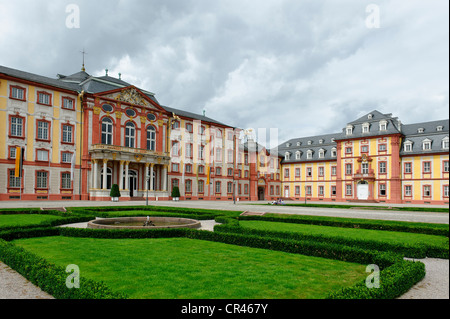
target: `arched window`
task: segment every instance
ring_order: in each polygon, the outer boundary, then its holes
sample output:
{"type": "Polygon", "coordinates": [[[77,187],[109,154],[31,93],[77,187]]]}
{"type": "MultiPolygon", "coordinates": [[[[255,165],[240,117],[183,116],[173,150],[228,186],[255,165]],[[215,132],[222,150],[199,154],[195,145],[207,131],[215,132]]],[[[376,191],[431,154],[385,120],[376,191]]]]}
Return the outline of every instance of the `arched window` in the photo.
{"type": "Polygon", "coordinates": [[[102,124],[101,143],[103,144],[112,145],[113,127],[113,122],[110,118],[106,117],[102,120],[102,124]]]}
{"type": "MultiPolygon", "coordinates": [[[[107,173],[106,171],[107,176],[106,189],[111,189],[112,185],[112,170],[111,168],[107,168],[107,173]]],[[[103,179],[104,171],[102,168],[101,173],[101,187],[99,188],[103,189],[103,179]]]]}
{"type": "Polygon", "coordinates": [[[155,151],[156,149],[156,128],[150,125],[147,129],[147,150],[155,151]]]}
{"type": "Polygon", "coordinates": [[[134,123],[130,122],[129,121],[126,125],[125,132],[125,146],[130,148],[134,148],[135,146],[135,135],[136,131],[134,123]]]}

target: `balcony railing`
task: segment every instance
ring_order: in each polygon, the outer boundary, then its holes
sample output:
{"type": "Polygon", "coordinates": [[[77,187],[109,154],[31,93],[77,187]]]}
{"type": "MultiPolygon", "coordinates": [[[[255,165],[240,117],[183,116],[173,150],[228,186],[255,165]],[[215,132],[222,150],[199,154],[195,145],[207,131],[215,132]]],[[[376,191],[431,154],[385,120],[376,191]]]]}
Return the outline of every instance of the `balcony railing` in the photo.
{"type": "Polygon", "coordinates": [[[91,146],[89,150],[90,152],[101,151],[105,151],[118,152],[136,154],[154,156],[158,156],[169,157],[170,155],[169,153],[165,152],[158,152],[144,149],[134,148],[127,147],[114,145],[100,144],[96,144],[91,146]]]}

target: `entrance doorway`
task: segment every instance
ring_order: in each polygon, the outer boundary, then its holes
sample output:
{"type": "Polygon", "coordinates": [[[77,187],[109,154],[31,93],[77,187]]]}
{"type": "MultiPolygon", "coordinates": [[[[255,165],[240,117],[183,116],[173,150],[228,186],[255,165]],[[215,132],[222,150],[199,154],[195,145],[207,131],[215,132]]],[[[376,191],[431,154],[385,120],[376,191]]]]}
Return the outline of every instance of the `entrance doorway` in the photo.
{"type": "Polygon", "coordinates": [[[358,200],[367,200],[369,196],[369,184],[365,181],[361,181],[363,182],[358,183],[357,188],[357,196],[358,200]]]}
{"type": "MultiPolygon", "coordinates": [[[[129,193],[130,197],[135,197],[137,193],[137,172],[132,170],[129,170],[128,173],[128,183],[129,193]]],[[[124,171],[123,178],[124,179],[123,182],[125,186],[125,173],[124,171]]]]}
{"type": "Polygon", "coordinates": [[[258,187],[258,200],[263,201],[261,200],[265,200],[265,188],[263,187],[258,187]]]}

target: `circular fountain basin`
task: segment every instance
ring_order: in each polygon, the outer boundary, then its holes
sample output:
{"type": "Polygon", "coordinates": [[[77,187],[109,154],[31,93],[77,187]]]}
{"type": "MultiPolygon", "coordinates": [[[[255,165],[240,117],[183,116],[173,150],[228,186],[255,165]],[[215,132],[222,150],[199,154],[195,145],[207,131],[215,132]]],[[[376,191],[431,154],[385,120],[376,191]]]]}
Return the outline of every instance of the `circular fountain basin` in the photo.
{"type": "Polygon", "coordinates": [[[96,229],[151,229],[174,228],[200,228],[201,224],[199,221],[192,219],[172,217],[150,217],[150,221],[156,226],[144,226],[144,224],[147,220],[147,217],[122,217],[118,218],[105,218],[93,220],[87,223],[87,228],[96,229]]]}

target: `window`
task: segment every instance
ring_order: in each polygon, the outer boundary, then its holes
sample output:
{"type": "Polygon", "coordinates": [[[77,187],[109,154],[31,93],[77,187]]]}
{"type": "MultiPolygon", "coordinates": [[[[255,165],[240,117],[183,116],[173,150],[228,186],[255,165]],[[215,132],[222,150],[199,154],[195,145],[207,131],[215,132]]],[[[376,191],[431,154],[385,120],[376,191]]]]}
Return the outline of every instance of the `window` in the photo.
{"type": "Polygon", "coordinates": [[[11,86],[10,91],[10,98],[20,100],[25,100],[25,89],[19,87],[13,86],[11,86]]]}
{"type": "Polygon", "coordinates": [[[191,193],[192,191],[192,181],[190,180],[186,180],[185,183],[185,192],[187,193],[191,193]]]}
{"type": "Polygon", "coordinates": [[[353,131],[353,126],[347,126],[346,129],[346,135],[352,135],[353,131]]]}
{"type": "Polygon", "coordinates": [[[290,154],[291,153],[287,152],[285,154],[285,160],[290,160],[290,154]]]}
{"type": "Polygon", "coordinates": [[[361,173],[364,174],[368,174],[369,172],[369,164],[367,163],[362,163],[361,166],[361,173]]]}
{"type": "Polygon", "coordinates": [[[411,174],[412,172],[412,164],[411,162],[408,162],[404,163],[404,173],[407,174],[411,174]]]}
{"type": "Polygon", "coordinates": [[[61,162],[64,163],[71,163],[72,161],[72,159],[73,153],[69,152],[62,152],[61,155],[61,162]]]}
{"type": "Polygon", "coordinates": [[[174,187],[179,187],[179,180],[177,179],[172,179],[171,184],[172,182],[172,190],[173,188],[174,187]]]}
{"type": "Polygon", "coordinates": [[[387,167],[386,169],[387,163],[385,162],[379,162],[379,174],[386,174],[387,172],[387,167]]]}
{"type": "Polygon", "coordinates": [[[189,143],[187,143],[186,146],[186,152],[185,157],[188,158],[193,158],[193,144],[189,143]]]}
{"type": "Polygon", "coordinates": [[[449,137],[445,137],[442,141],[442,148],[445,149],[449,149],[449,137]]]}
{"type": "MultiPolygon", "coordinates": [[[[245,184],[244,187],[244,194],[248,194],[249,192],[248,184],[245,184]]],[[[277,186],[277,195],[279,195],[279,186],[277,186]]]]}
{"type": "Polygon", "coordinates": [[[179,164],[177,163],[172,163],[172,167],[171,171],[174,172],[179,172],[179,164]]]}
{"type": "Polygon", "coordinates": [[[300,168],[295,168],[295,177],[298,178],[300,177],[300,168]]]}
{"type": "Polygon", "coordinates": [[[307,196],[311,196],[312,194],[312,187],[310,186],[306,186],[306,190],[305,191],[307,196]]]}
{"type": "Polygon", "coordinates": [[[199,134],[201,135],[205,135],[205,127],[204,126],[200,126],[199,129],[199,134]]]}
{"type": "Polygon", "coordinates": [[[16,157],[16,146],[9,146],[9,159],[15,159],[16,157]]]}
{"type": "Polygon", "coordinates": [[[215,174],[217,175],[221,175],[222,174],[222,170],[221,167],[217,167],[215,170],[215,174]]]}
{"type": "Polygon", "coordinates": [[[352,175],[352,164],[345,164],[346,173],[344,174],[348,175],[352,175]]]}
{"type": "Polygon", "coordinates": [[[179,121],[176,121],[172,122],[172,129],[175,130],[179,129],[180,127],[180,123],[179,121]]]}
{"type": "Polygon", "coordinates": [[[46,189],[48,186],[48,172],[44,171],[40,171],[36,172],[36,188],[42,189],[46,189]]]}
{"type": "Polygon", "coordinates": [[[222,193],[221,192],[221,182],[219,181],[215,183],[215,192],[218,194],[222,193]]]}
{"type": "Polygon", "coordinates": [[[307,159],[312,159],[313,155],[313,151],[312,150],[308,150],[307,153],[307,159]]]}
{"type": "Polygon", "coordinates": [[[37,139],[40,140],[49,140],[49,131],[50,123],[46,121],[37,121],[37,139]]]}
{"type": "Polygon", "coordinates": [[[227,174],[228,176],[232,176],[233,174],[233,168],[228,168],[227,170],[227,174]]]}
{"type": "Polygon", "coordinates": [[[332,166],[331,169],[331,174],[332,176],[336,176],[337,168],[336,166],[332,166]]]}
{"type": "Polygon", "coordinates": [[[244,172],[244,177],[247,178],[249,177],[249,172],[250,171],[246,170],[244,172]]]}
{"type": "Polygon", "coordinates": [[[221,148],[217,148],[216,151],[216,161],[221,162],[222,160],[222,150],[221,148]]]}
{"type": "Polygon", "coordinates": [[[443,162],[443,172],[445,173],[449,173],[449,162],[450,161],[446,160],[444,161],[443,162]]]}
{"type": "Polygon", "coordinates": [[[384,121],[380,121],[379,126],[379,130],[382,131],[386,131],[387,129],[387,121],[383,120],[384,121]]]}
{"type": "Polygon", "coordinates": [[[431,173],[431,162],[427,161],[428,162],[423,162],[423,173],[431,173]]]}
{"type": "Polygon", "coordinates": [[[135,146],[135,127],[134,123],[130,122],[129,121],[126,125],[125,130],[125,146],[130,148],[134,148],[135,146]]]}
{"type": "Polygon", "coordinates": [[[312,177],[312,167],[307,167],[306,170],[306,176],[308,177],[312,177]]]}
{"type": "Polygon", "coordinates": [[[324,176],[324,167],[319,167],[318,172],[319,176],[322,177],[324,176]]]}
{"type": "Polygon", "coordinates": [[[21,178],[19,177],[15,177],[15,171],[14,169],[10,169],[9,172],[9,188],[20,188],[20,184],[21,178]]]}
{"type": "Polygon", "coordinates": [[[412,186],[410,185],[405,185],[405,190],[404,188],[405,194],[406,197],[411,197],[412,195],[412,186]]]}
{"type": "Polygon", "coordinates": [[[345,153],[348,154],[352,154],[352,147],[346,147],[345,149],[345,153]]]}
{"type": "Polygon", "coordinates": [[[204,174],[204,166],[203,165],[199,165],[197,169],[198,170],[198,174],[204,174]]]}
{"type": "Polygon", "coordinates": [[[431,197],[431,185],[424,185],[423,188],[423,196],[426,197],[431,197]]]}
{"type": "Polygon", "coordinates": [[[325,150],[321,149],[320,151],[319,149],[319,158],[324,158],[325,150]]]}
{"type": "Polygon", "coordinates": [[[61,189],[72,189],[71,176],[71,174],[69,173],[62,173],[61,176],[61,189]]]}
{"type": "Polygon", "coordinates": [[[36,161],[49,161],[49,151],[47,150],[37,150],[36,153],[36,161]]]}
{"type": "Polygon", "coordinates": [[[233,184],[232,182],[228,182],[227,185],[227,193],[229,194],[233,193],[233,184]]]}
{"type": "Polygon", "coordinates": [[[199,145],[199,149],[198,153],[199,152],[198,156],[200,160],[204,160],[205,146],[201,145],[199,145]]]}
{"type": "Polygon", "coordinates": [[[49,94],[45,92],[38,92],[38,99],[37,103],[40,104],[47,105],[51,105],[51,94],[49,94]]]}
{"type": "Polygon", "coordinates": [[[443,188],[443,197],[448,198],[449,196],[449,185],[444,185],[443,188]]]}
{"type": "Polygon", "coordinates": [[[24,125],[24,119],[19,117],[11,117],[10,122],[10,128],[11,136],[16,137],[24,137],[24,129],[23,131],[24,125]]]}
{"type": "Polygon", "coordinates": [[[233,163],[233,150],[228,150],[227,153],[227,163],[233,163]]]}
{"type": "Polygon", "coordinates": [[[112,141],[113,133],[112,135],[113,129],[113,123],[112,119],[105,117],[102,121],[102,125],[101,142],[102,144],[111,145],[112,145],[112,141]]]}
{"type": "MultiPolygon", "coordinates": [[[[105,188],[107,189],[111,189],[112,185],[112,170],[111,168],[107,168],[106,171],[106,186],[103,185],[103,177],[105,173],[103,169],[101,171],[101,189],[105,188]]],[[[125,179],[125,175],[124,173],[124,177],[125,179]]],[[[133,176],[132,174],[131,176],[133,176]]]]}
{"type": "Polygon", "coordinates": [[[131,109],[127,109],[125,112],[125,113],[127,116],[132,118],[136,116],[136,113],[133,109],[129,108],[131,109]]]}
{"type": "Polygon", "coordinates": [[[346,187],[346,196],[351,196],[352,194],[352,186],[351,184],[347,184],[346,187]]]}
{"type": "Polygon", "coordinates": [[[187,123],[185,124],[186,126],[186,131],[190,133],[194,132],[193,131],[193,125],[191,123],[187,123]]]}
{"type": "Polygon", "coordinates": [[[364,123],[362,126],[362,133],[369,133],[369,128],[370,124],[368,123],[364,123]]]}
{"type": "MultiPolygon", "coordinates": [[[[272,184],[270,187],[270,195],[273,196],[274,194],[274,187],[272,184]]],[[[240,189],[239,192],[240,194],[240,189]]]]}
{"type": "Polygon", "coordinates": [[[381,152],[387,151],[387,145],[385,144],[379,144],[378,146],[378,150],[381,152]]]}
{"type": "Polygon", "coordinates": [[[102,109],[105,113],[109,113],[113,111],[113,106],[112,106],[108,104],[104,104],[102,105],[102,109]]]}
{"type": "Polygon", "coordinates": [[[204,193],[204,182],[203,180],[199,180],[198,183],[198,193],[204,193]]]}
{"type": "Polygon", "coordinates": [[[318,189],[319,196],[324,196],[324,186],[319,186],[318,189]]]}
{"type": "Polygon", "coordinates": [[[411,141],[408,141],[404,143],[404,151],[407,152],[411,152],[413,148],[413,145],[411,141]]]}
{"type": "Polygon", "coordinates": [[[63,123],[62,128],[62,142],[65,143],[73,143],[73,126],[71,125],[64,125],[63,123]]]}
{"type": "Polygon", "coordinates": [[[331,186],[331,195],[334,195],[335,197],[336,193],[336,186],[331,186]]]}
{"type": "Polygon", "coordinates": [[[379,184],[379,195],[382,196],[386,196],[386,184],[379,184]]]}
{"type": "Polygon", "coordinates": [[[180,143],[177,141],[173,141],[172,144],[171,155],[175,157],[178,157],[180,154],[180,146],[179,148],[180,143]]]}
{"type": "Polygon", "coordinates": [[[424,140],[422,145],[423,145],[422,149],[426,151],[431,150],[431,144],[432,144],[431,140],[427,140],[429,139],[425,140],[424,140]]]}
{"type": "Polygon", "coordinates": [[[147,150],[154,151],[156,150],[156,130],[154,126],[150,125],[147,129],[147,150]]]}
{"type": "Polygon", "coordinates": [[[192,173],[192,164],[186,164],[185,167],[185,172],[188,173],[192,173]]]}
{"type": "Polygon", "coordinates": [[[300,186],[295,186],[295,195],[300,196],[300,186]]]}
{"type": "Polygon", "coordinates": [[[284,177],[287,178],[289,178],[290,172],[291,171],[287,168],[286,168],[284,173],[284,177]]]}
{"type": "Polygon", "coordinates": [[[368,153],[369,149],[367,145],[365,145],[361,147],[361,153],[368,153]]]}
{"type": "Polygon", "coordinates": [[[248,160],[248,154],[245,154],[244,157],[244,164],[247,165],[248,165],[249,161],[248,160]]]}
{"type": "Polygon", "coordinates": [[[296,160],[300,160],[301,156],[301,152],[299,151],[297,151],[295,156],[296,160]]]}
{"type": "Polygon", "coordinates": [[[62,107],[63,109],[74,110],[74,99],[66,97],[63,97],[62,100],[62,107]]]}
{"type": "Polygon", "coordinates": [[[331,156],[334,157],[338,156],[337,155],[337,152],[336,148],[332,148],[331,152],[331,156]]]}

